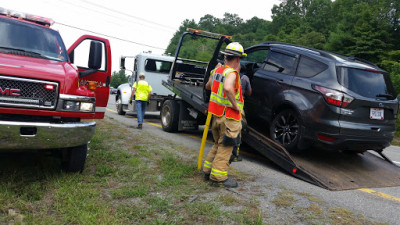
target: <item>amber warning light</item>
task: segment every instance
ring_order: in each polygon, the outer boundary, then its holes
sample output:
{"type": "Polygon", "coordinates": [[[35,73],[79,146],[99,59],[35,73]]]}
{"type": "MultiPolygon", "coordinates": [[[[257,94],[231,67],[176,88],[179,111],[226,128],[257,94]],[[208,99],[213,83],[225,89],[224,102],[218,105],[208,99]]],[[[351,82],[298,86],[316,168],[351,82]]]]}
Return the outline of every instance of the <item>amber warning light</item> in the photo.
{"type": "Polygon", "coordinates": [[[93,91],[96,90],[97,86],[97,83],[94,81],[88,81],[87,85],[88,89],[93,91]]]}

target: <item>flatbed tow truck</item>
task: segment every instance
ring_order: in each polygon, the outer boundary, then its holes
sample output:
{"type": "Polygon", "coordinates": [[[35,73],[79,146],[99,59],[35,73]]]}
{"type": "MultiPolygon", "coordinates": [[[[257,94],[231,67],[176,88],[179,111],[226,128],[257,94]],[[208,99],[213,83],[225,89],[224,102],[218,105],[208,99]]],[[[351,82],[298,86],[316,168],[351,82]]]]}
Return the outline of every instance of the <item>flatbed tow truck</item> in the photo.
{"type": "MultiPolygon", "coordinates": [[[[331,190],[345,190],[361,188],[370,188],[400,186],[400,168],[381,152],[377,154],[368,152],[361,154],[351,154],[338,152],[318,151],[311,149],[300,154],[290,153],[283,147],[270,139],[254,127],[249,126],[242,134],[242,140],[257,151],[272,161],[290,174],[309,183],[331,190]]],[[[203,88],[212,70],[218,64],[218,51],[231,42],[229,36],[202,31],[189,28],[181,37],[176,51],[175,58],[168,80],[163,80],[162,84],[174,93],[174,96],[165,99],[161,108],[161,122],[164,131],[174,132],[192,129],[198,129],[199,125],[205,125],[208,106],[209,92],[203,88]],[[208,62],[200,61],[181,57],[182,49],[184,44],[193,46],[199,38],[213,39],[216,44],[214,53],[208,62]]]]}

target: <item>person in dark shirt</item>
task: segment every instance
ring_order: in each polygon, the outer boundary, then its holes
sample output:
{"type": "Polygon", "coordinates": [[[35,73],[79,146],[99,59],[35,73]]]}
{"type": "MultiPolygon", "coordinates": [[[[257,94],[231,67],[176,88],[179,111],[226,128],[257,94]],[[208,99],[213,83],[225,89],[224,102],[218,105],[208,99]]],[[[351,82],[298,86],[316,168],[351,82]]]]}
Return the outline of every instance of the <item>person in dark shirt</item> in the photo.
{"type": "MultiPolygon", "coordinates": [[[[252,90],[249,78],[247,75],[240,73],[239,74],[241,78],[241,85],[243,98],[245,99],[245,96],[251,96],[252,92],[252,90]]],[[[240,144],[237,148],[232,151],[232,155],[230,159],[230,162],[233,162],[242,161],[242,157],[239,154],[239,150],[240,144]]],[[[243,109],[242,114],[242,119],[246,124],[245,114],[243,109]]]]}

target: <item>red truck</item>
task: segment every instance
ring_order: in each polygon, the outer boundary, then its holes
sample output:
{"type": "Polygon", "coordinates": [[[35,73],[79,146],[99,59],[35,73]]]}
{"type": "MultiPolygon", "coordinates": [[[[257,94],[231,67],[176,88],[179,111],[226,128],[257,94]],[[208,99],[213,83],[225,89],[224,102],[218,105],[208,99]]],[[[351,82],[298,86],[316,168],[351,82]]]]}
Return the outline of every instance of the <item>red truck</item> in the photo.
{"type": "Polygon", "coordinates": [[[107,39],[86,35],[82,36],[67,50],[58,31],[49,28],[55,22],[50,19],[34,15],[12,11],[0,7],[0,152],[33,151],[41,151],[47,149],[60,153],[62,169],[68,172],[78,172],[83,170],[87,155],[88,144],[95,132],[96,124],[94,119],[103,119],[108,100],[111,75],[111,53],[110,44],[107,39]]]}

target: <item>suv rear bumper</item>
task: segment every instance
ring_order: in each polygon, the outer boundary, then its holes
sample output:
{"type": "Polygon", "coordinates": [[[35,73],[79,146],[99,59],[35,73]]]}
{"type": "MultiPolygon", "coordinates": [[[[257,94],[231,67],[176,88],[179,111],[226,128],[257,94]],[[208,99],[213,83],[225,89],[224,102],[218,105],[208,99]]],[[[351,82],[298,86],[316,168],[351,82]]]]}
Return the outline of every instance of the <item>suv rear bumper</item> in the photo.
{"type": "Polygon", "coordinates": [[[28,122],[0,121],[0,150],[17,150],[19,149],[24,150],[63,148],[73,147],[83,145],[88,143],[94,134],[96,126],[96,122],[63,123],[61,124],[50,123],[28,122]]]}
{"type": "Polygon", "coordinates": [[[315,145],[334,150],[339,150],[356,151],[360,152],[368,150],[381,150],[387,147],[391,144],[393,137],[375,137],[367,136],[369,137],[355,136],[343,135],[321,134],[330,137],[335,138],[335,140],[331,142],[321,140],[316,137],[317,144],[315,145]]]}

